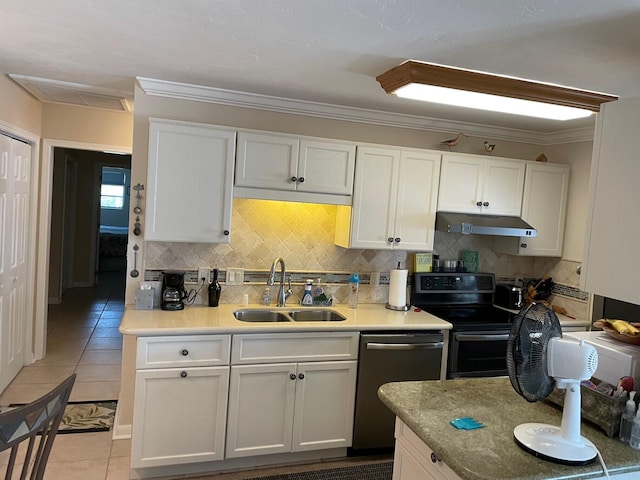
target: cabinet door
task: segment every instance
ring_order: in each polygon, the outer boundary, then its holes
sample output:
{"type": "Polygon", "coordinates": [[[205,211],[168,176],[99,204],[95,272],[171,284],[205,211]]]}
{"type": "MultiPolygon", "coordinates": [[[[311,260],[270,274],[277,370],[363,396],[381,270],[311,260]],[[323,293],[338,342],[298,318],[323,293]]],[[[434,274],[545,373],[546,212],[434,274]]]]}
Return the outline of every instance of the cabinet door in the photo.
{"type": "Polygon", "coordinates": [[[358,147],[350,231],[350,239],[349,246],[354,248],[377,249],[393,249],[393,218],[392,213],[395,209],[398,179],[398,164],[400,160],[400,150],[371,147],[358,147]]]}
{"type": "Polygon", "coordinates": [[[206,125],[158,120],[150,121],[149,134],[149,156],[146,193],[145,240],[212,243],[228,243],[231,220],[233,169],[235,150],[235,131],[206,125]]]}
{"type": "Polygon", "coordinates": [[[520,216],[521,212],[526,163],[524,161],[491,159],[485,159],[484,177],[482,193],[482,199],[483,205],[481,213],[499,215],[520,216]]]}
{"type": "Polygon", "coordinates": [[[281,190],[295,190],[297,182],[293,178],[297,179],[297,170],[299,150],[299,139],[292,136],[263,133],[245,132],[239,131],[238,136],[238,152],[236,160],[235,186],[252,187],[281,190]]]}
{"type": "Polygon", "coordinates": [[[351,195],[353,190],[353,185],[355,162],[355,145],[307,140],[300,140],[300,156],[297,175],[298,177],[297,190],[301,191],[332,194],[351,195]]]}
{"type": "Polygon", "coordinates": [[[227,430],[226,458],[230,458],[289,452],[291,451],[294,402],[296,383],[296,363],[288,364],[247,365],[231,367],[231,373],[227,430]]]}
{"type": "Polygon", "coordinates": [[[293,438],[293,452],[351,446],[352,439],[357,361],[341,361],[339,362],[324,362],[302,363],[298,365],[297,373],[293,438]]]}
{"type": "Polygon", "coordinates": [[[526,166],[526,173],[522,214],[522,218],[537,230],[537,238],[520,238],[519,255],[557,257],[562,255],[565,225],[566,202],[568,193],[569,177],[569,167],[564,165],[537,164],[531,163],[526,166]]]}
{"type": "Polygon", "coordinates": [[[148,467],[210,461],[223,459],[226,420],[229,366],[223,367],[203,367],[180,369],[160,369],[138,370],[136,374],[134,407],[132,431],[131,468],[148,467]]]}
{"type": "Polygon", "coordinates": [[[399,170],[396,208],[394,226],[394,247],[404,250],[433,250],[435,227],[435,215],[436,211],[440,168],[440,154],[434,153],[402,151],[399,170]]]}
{"type": "Polygon", "coordinates": [[[481,213],[481,207],[477,206],[477,202],[482,202],[482,192],[484,168],[484,158],[478,157],[444,153],[442,157],[442,166],[440,178],[437,210],[442,211],[476,213],[481,213]]]}

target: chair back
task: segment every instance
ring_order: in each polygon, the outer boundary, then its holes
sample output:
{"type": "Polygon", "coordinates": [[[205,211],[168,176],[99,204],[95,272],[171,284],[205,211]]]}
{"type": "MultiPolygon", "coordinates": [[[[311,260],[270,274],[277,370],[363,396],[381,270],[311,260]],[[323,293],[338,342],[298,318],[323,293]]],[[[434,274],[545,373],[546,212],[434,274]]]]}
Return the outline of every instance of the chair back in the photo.
{"type": "Polygon", "coordinates": [[[14,468],[21,463],[18,461],[18,451],[22,443],[26,444],[25,455],[22,464],[20,479],[42,480],[46,465],[60,423],[63,417],[68,400],[77,374],[73,374],[48,393],[28,404],[0,413],[0,451],[9,450],[9,456],[5,476],[6,480],[12,479],[14,468]]]}

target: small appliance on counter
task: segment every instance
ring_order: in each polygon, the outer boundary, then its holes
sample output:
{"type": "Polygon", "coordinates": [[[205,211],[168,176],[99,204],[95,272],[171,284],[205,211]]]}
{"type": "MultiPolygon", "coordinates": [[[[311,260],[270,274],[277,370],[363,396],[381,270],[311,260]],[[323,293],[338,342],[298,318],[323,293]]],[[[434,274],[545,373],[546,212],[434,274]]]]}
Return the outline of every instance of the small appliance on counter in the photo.
{"type": "Polygon", "coordinates": [[[187,297],[188,293],[184,286],[184,272],[164,272],[163,276],[161,309],[166,310],[175,311],[184,309],[184,304],[183,300],[187,297]]]}
{"type": "Polygon", "coordinates": [[[522,288],[515,285],[499,284],[496,286],[495,293],[494,304],[502,307],[514,310],[519,310],[524,305],[522,288]]]}

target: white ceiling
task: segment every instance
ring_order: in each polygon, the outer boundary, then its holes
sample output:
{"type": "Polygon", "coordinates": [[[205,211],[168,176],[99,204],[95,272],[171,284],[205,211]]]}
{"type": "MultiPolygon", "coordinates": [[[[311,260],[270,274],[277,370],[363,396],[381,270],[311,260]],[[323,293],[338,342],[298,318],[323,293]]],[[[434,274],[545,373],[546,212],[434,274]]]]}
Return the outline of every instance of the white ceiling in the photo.
{"type": "Polygon", "coordinates": [[[593,126],[593,119],[556,122],[500,115],[402,100],[385,93],[374,77],[409,58],[560,84],[627,97],[640,96],[640,4],[639,0],[270,0],[0,0],[0,72],[82,84],[109,91],[132,93],[136,76],[318,102],[545,133],[593,126]]]}

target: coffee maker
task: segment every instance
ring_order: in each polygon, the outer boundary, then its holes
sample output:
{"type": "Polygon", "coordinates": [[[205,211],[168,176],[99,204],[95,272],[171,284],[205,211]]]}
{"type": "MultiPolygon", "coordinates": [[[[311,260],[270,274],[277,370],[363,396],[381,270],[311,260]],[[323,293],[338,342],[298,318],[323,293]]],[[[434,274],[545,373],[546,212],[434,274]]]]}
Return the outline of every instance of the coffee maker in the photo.
{"type": "Polygon", "coordinates": [[[184,309],[183,299],[187,298],[188,293],[184,287],[184,272],[164,272],[163,276],[161,309],[175,311],[184,309]]]}

